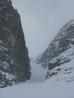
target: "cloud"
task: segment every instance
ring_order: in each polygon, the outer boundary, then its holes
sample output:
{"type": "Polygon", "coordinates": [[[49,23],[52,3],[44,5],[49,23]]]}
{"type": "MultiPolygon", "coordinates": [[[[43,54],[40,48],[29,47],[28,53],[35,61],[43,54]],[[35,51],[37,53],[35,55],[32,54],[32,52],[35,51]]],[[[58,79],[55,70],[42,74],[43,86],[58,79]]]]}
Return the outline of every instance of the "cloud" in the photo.
{"type": "Polygon", "coordinates": [[[25,36],[27,45],[29,50],[30,56],[36,56],[43,51],[44,51],[44,50],[48,45],[62,26],[71,19],[74,19],[74,11],[73,13],[74,5],[74,0],[12,0],[13,4],[18,10],[21,16],[22,23],[25,36]]]}

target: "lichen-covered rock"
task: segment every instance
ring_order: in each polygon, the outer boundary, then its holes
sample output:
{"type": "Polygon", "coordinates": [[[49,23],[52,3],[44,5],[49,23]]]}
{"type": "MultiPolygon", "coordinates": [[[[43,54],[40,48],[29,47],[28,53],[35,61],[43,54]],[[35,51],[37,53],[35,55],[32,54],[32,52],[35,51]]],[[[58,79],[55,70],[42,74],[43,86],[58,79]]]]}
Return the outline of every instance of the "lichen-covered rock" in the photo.
{"type": "Polygon", "coordinates": [[[15,82],[15,83],[22,82],[26,80],[30,79],[31,74],[30,71],[30,61],[28,55],[28,50],[25,44],[24,36],[21,23],[20,18],[20,16],[18,12],[13,8],[11,0],[0,0],[0,85],[1,87],[5,86],[10,85],[15,82]]]}

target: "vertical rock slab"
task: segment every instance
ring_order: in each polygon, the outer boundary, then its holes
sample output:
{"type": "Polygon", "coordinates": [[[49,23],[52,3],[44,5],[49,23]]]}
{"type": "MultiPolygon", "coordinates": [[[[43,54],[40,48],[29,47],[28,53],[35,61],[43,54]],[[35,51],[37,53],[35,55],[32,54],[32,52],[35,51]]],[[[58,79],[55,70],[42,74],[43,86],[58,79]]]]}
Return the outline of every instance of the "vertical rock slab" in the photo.
{"type": "Polygon", "coordinates": [[[30,79],[31,74],[30,71],[30,61],[28,55],[28,50],[26,46],[23,32],[21,23],[20,16],[16,9],[13,8],[11,0],[0,0],[0,87],[3,87],[8,85],[12,85],[13,83],[14,82],[19,83],[17,82],[22,82],[26,80],[30,79]]]}

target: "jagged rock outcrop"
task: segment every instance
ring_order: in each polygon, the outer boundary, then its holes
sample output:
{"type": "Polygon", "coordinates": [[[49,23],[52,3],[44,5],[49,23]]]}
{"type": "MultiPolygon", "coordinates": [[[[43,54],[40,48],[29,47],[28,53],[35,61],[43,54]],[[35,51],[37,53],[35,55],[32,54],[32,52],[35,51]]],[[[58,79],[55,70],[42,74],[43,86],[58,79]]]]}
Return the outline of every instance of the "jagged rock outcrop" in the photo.
{"type": "Polygon", "coordinates": [[[25,43],[24,36],[21,23],[20,18],[20,16],[16,9],[13,8],[11,0],[0,0],[0,87],[4,87],[8,85],[12,85],[15,81],[15,83],[22,82],[26,80],[30,79],[31,74],[30,71],[30,61],[28,55],[28,50],[25,43]]]}
{"type": "Polygon", "coordinates": [[[74,53],[74,20],[69,21],[67,24],[65,24],[61,29],[57,35],[54,39],[49,45],[47,49],[41,54],[37,60],[37,63],[44,67],[48,69],[48,71],[46,77],[47,78],[57,74],[57,72],[61,70],[62,69],[58,69],[56,72],[52,71],[55,67],[59,67],[59,66],[69,62],[73,59],[74,53]]]}

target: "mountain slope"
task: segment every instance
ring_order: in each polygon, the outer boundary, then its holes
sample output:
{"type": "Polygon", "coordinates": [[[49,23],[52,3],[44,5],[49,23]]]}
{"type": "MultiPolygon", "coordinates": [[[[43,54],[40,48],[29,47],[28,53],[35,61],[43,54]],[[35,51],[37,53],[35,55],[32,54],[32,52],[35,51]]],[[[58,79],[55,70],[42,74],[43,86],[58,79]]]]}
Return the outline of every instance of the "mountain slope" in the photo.
{"type": "Polygon", "coordinates": [[[67,24],[65,24],[61,29],[54,39],[49,45],[47,49],[43,52],[37,60],[37,62],[39,65],[40,63],[42,67],[43,65],[43,67],[48,69],[48,71],[46,77],[47,78],[53,75],[57,74],[57,71],[55,74],[54,72],[50,75],[52,69],[58,66],[62,65],[66,63],[71,62],[71,60],[74,60],[73,56],[74,58],[74,20],[69,21],[67,24]]]}

